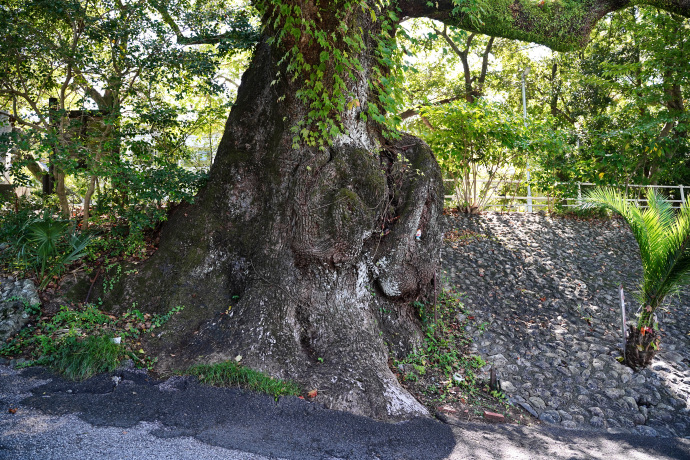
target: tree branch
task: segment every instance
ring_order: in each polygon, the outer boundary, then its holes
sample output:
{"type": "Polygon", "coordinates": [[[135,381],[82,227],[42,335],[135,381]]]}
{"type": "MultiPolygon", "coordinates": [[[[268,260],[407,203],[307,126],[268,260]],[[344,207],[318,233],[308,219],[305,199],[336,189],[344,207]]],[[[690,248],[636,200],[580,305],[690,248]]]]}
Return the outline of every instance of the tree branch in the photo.
{"type": "Polygon", "coordinates": [[[438,106],[466,98],[464,94],[460,95],[442,99],[428,104],[418,106],[404,111],[399,114],[399,116],[403,121],[419,114],[419,111],[422,107],[431,105],[438,106]]]}
{"type": "Polygon", "coordinates": [[[608,13],[631,6],[644,4],[675,13],[685,17],[690,17],[690,0],[583,0],[566,2],[525,0],[489,0],[483,4],[485,11],[478,20],[464,13],[453,14],[458,5],[452,0],[440,0],[431,2],[426,0],[399,0],[398,4],[403,18],[426,17],[467,30],[494,36],[539,43],[559,51],[566,51],[581,48],[587,44],[591,30],[598,20],[608,13]]]}
{"type": "MultiPolygon", "coordinates": [[[[149,0],[150,5],[160,14],[164,22],[171,28],[175,35],[179,45],[187,46],[207,44],[214,45],[224,42],[228,42],[241,43],[249,38],[249,34],[240,30],[230,30],[221,34],[186,37],[175,20],[170,14],[165,6],[158,0],[149,0]]],[[[251,41],[255,42],[258,41],[258,34],[254,34],[251,41]]],[[[247,44],[239,48],[248,48],[247,44]]]]}

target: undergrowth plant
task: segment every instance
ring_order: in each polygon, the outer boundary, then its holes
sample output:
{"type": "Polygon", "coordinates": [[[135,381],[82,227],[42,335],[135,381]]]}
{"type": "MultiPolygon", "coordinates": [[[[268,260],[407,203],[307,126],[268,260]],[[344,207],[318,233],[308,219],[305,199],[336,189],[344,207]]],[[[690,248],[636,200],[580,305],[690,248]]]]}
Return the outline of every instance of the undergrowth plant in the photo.
{"type": "Polygon", "coordinates": [[[116,369],[123,358],[127,355],[125,351],[120,345],[113,342],[110,336],[91,335],[81,339],[75,336],[68,336],[48,360],[51,367],[72,380],[83,380],[102,372],[110,372],[116,369]]]}
{"type": "Polygon", "coordinates": [[[637,325],[629,329],[626,343],[625,358],[628,365],[635,369],[648,366],[658,350],[660,339],[656,310],[662,305],[667,296],[676,292],[683,286],[690,284],[690,206],[685,202],[676,214],[670,202],[651,189],[646,191],[646,208],[628,201],[626,196],[611,188],[597,188],[588,193],[584,208],[605,208],[620,214],[629,226],[638,244],[642,264],[643,278],[639,288],[638,299],[640,303],[637,325]]]}
{"type": "Polygon", "coordinates": [[[437,402],[451,400],[464,399],[477,393],[482,387],[477,377],[477,371],[487,364],[480,356],[469,354],[469,347],[472,341],[465,329],[469,316],[464,313],[459,294],[452,290],[445,290],[440,293],[436,305],[416,302],[423,324],[425,337],[422,346],[404,359],[395,362],[396,367],[406,370],[402,377],[403,382],[413,382],[418,383],[424,380],[435,381],[436,384],[426,386],[426,394],[437,402]]]}
{"type": "Polygon", "coordinates": [[[198,377],[199,381],[205,384],[216,386],[227,387],[237,386],[258,392],[270,394],[275,397],[290,395],[300,395],[300,389],[294,382],[277,379],[272,378],[260,372],[247,368],[236,362],[228,361],[215,364],[206,364],[196,365],[189,368],[186,373],[198,377]]]}
{"type": "Polygon", "coordinates": [[[130,358],[140,367],[151,368],[156,361],[146,356],[139,340],[142,334],[149,333],[166,323],[176,313],[181,311],[183,307],[178,306],[163,314],[144,314],[137,310],[131,310],[119,316],[109,315],[89,304],[82,307],[61,307],[60,311],[50,318],[39,318],[36,325],[25,328],[0,349],[0,356],[26,356],[30,359],[22,366],[41,365],[49,366],[71,379],[82,380],[101,372],[112,372],[123,359],[130,358]],[[118,336],[119,344],[114,340],[118,336]]]}
{"type": "Polygon", "coordinates": [[[69,221],[55,220],[49,215],[39,219],[30,219],[19,229],[20,235],[15,247],[16,251],[17,267],[27,269],[34,272],[39,282],[38,290],[44,290],[53,277],[62,274],[69,265],[85,256],[87,247],[91,241],[92,237],[86,234],[78,234],[70,224],[69,221]]]}

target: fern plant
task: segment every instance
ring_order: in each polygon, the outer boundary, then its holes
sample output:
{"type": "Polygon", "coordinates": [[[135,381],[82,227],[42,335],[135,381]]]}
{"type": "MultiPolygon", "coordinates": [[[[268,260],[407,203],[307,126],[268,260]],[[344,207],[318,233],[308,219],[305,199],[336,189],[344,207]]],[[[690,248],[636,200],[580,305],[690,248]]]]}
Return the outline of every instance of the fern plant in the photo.
{"type": "Polygon", "coordinates": [[[609,209],[622,216],[629,226],[638,244],[642,263],[643,277],[637,297],[641,305],[636,327],[631,326],[626,342],[626,363],[634,368],[647,367],[658,350],[659,342],[658,323],[655,311],[661,306],[668,295],[677,292],[679,288],[690,283],[690,207],[686,202],[676,214],[670,202],[651,189],[646,192],[647,208],[629,201],[619,192],[610,188],[596,188],[589,193],[583,207],[601,207],[609,209]]]}

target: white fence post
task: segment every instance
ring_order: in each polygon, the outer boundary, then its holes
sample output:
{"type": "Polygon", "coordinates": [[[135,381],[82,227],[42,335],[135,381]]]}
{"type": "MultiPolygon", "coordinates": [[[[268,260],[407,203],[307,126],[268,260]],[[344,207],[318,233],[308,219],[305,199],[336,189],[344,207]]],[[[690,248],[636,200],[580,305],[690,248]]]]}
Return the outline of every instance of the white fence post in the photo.
{"type": "Polygon", "coordinates": [[[685,204],[684,186],[681,184],[679,186],[681,201],[680,207],[685,204]]]}
{"type": "Polygon", "coordinates": [[[578,187],[578,206],[582,207],[582,202],[581,187],[581,183],[579,182],[577,183],[578,187]]]}

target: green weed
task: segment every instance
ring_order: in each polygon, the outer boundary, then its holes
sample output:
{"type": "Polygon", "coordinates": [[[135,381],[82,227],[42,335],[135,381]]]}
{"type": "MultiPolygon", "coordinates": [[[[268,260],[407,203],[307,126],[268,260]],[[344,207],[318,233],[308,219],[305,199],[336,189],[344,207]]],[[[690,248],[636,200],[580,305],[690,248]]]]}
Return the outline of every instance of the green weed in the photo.
{"type": "Polygon", "coordinates": [[[89,336],[80,341],[77,337],[68,337],[56,352],[48,364],[67,378],[74,380],[83,380],[102,372],[110,372],[115,370],[126,354],[121,346],[112,342],[110,336],[89,336]]]}
{"type": "Polygon", "coordinates": [[[130,357],[139,367],[151,369],[156,360],[146,356],[137,340],[141,334],[161,326],[184,307],[176,307],[164,314],[144,314],[136,310],[128,312],[118,317],[106,314],[89,304],[83,307],[70,308],[64,305],[54,317],[41,319],[35,327],[27,327],[0,349],[0,356],[16,356],[21,354],[30,358],[25,365],[48,365],[69,378],[79,380],[87,378],[101,372],[109,372],[115,369],[123,358],[130,357]],[[121,344],[113,343],[112,337],[121,337],[121,344]]]}
{"type": "Polygon", "coordinates": [[[247,368],[236,362],[229,361],[210,365],[196,365],[189,368],[186,373],[197,376],[200,382],[209,385],[227,387],[237,386],[258,392],[269,394],[275,397],[287,395],[300,395],[300,389],[294,382],[271,378],[260,372],[247,368]]]}
{"type": "Polygon", "coordinates": [[[464,324],[459,324],[457,320],[458,313],[462,312],[463,307],[459,294],[449,290],[440,293],[437,306],[417,302],[413,304],[419,311],[424,327],[425,337],[422,346],[403,360],[394,363],[409,370],[403,377],[405,381],[416,382],[433,376],[438,383],[433,390],[427,386],[424,393],[443,401],[458,391],[471,394],[479,390],[475,372],[486,364],[481,357],[470,355],[466,352],[471,342],[464,329],[464,324]]]}
{"type": "Polygon", "coordinates": [[[42,219],[28,220],[20,230],[22,235],[18,240],[16,250],[17,266],[26,268],[34,272],[39,280],[38,290],[45,289],[54,276],[60,276],[71,263],[75,262],[86,255],[86,249],[92,239],[91,235],[77,234],[72,224],[68,221],[54,220],[49,215],[42,219]]]}

